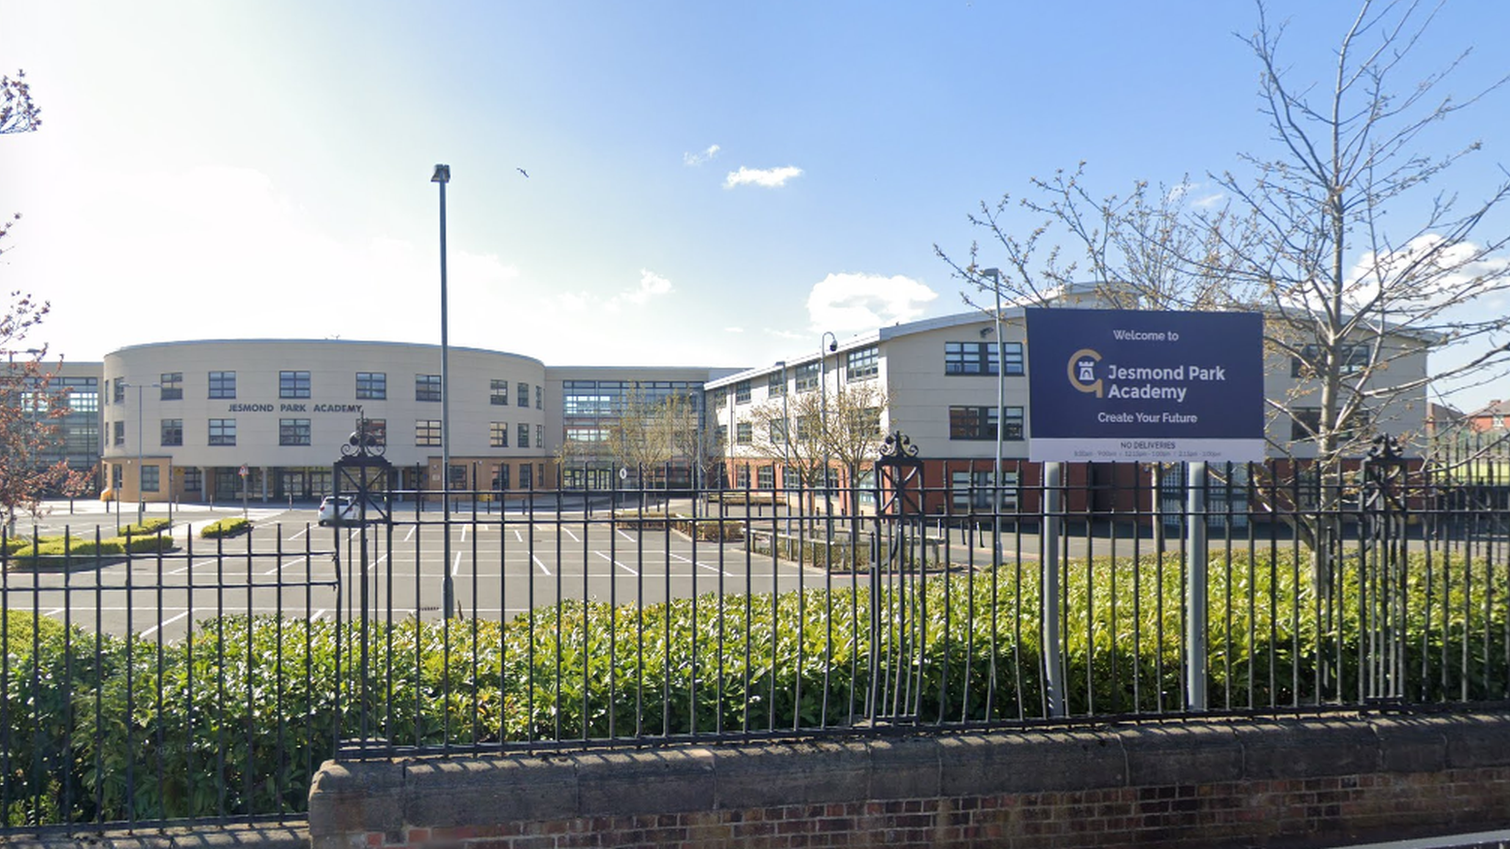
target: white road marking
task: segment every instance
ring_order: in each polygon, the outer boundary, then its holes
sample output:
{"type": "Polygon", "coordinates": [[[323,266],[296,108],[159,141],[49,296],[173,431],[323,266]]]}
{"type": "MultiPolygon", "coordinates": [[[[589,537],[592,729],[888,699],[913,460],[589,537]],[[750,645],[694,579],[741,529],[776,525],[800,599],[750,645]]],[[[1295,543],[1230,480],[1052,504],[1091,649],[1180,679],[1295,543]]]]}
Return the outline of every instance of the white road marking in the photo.
{"type": "Polygon", "coordinates": [[[539,557],[532,554],[531,558],[535,564],[539,566],[544,574],[549,577],[552,574],[543,562],[539,558],[539,557]]]}
{"type": "Polygon", "coordinates": [[[160,629],[188,616],[188,612],[186,611],[161,622],[157,625],[142,631],[140,636],[144,638],[149,638],[160,629]]]}
{"type": "Polygon", "coordinates": [[[608,555],[601,551],[593,551],[593,553],[600,557],[625,570],[634,576],[639,576],[639,572],[629,566],[609,557],[608,555]]]}
{"type": "Polygon", "coordinates": [[[264,576],[278,574],[285,568],[306,560],[308,559],[302,555],[287,563],[282,563],[272,569],[262,573],[264,576]]]}

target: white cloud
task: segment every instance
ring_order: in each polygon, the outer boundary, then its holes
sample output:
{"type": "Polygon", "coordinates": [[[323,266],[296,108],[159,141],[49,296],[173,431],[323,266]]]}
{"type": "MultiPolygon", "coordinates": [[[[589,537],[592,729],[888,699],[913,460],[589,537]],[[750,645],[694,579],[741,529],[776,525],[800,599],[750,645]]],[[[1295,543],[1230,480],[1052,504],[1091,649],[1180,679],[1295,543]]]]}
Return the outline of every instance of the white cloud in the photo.
{"type": "Polygon", "coordinates": [[[651,298],[667,295],[675,290],[669,280],[646,269],[641,269],[641,278],[638,286],[615,295],[609,302],[610,309],[616,307],[623,302],[636,305],[645,305],[651,298]]]}
{"type": "Polygon", "coordinates": [[[752,169],[742,165],[737,171],[729,172],[724,183],[724,188],[732,188],[742,185],[755,185],[768,188],[781,187],[789,180],[801,175],[803,170],[795,166],[787,166],[765,169],[752,169]]]}
{"type": "Polygon", "coordinates": [[[724,332],[729,333],[737,334],[741,334],[745,332],[744,328],[736,326],[730,326],[724,328],[724,332]]]}
{"type": "Polygon", "coordinates": [[[937,293],[921,282],[899,275],[889,277],[856,273],[829,274],[812,288],[806,305],[813,329],[830,330],[836,333],[865,331],[884,325],[915,320],[923,315],[925,305],[938,297],[937,293]]]}
{"type": "Polygon", "coordinates": [[[1367,252],[1360,256],[1350,271],[1346,283],[1345,296],[1352,305],[1364,304],[1374,298],[1382,284],[1390,301],[1403,305],[1407,302],[1424,307],[1435,303],[1457,302],[1460,307],[1472,304],[1474,309],[1481,309],[1480,297],[1504,286],[1498,280],[1510,273],[1510,258],[1503,256],[1481,256],[1482,246],[1465,241],[1444,245],[1444,238],[1436,234],[1427,234],[1415,238],[1398,250],[1382,254],[1367,252]]]}
{"type": "Polygon", "coordinates": [[[684,163],[688,166],[699,166],[715,157],[721,149],[720,145],[716,144],[712,144],[702,152],[698,153],[684,153],[684,163]]]}

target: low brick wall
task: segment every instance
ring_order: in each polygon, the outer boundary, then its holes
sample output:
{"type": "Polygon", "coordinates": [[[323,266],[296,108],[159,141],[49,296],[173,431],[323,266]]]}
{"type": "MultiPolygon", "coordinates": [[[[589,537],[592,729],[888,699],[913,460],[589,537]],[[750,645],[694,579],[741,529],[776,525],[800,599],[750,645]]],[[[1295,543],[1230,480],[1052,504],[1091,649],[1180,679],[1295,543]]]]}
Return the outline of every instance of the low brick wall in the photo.
{"type": "Polygon", "coordinates": [[[571,847],[818,847],[827,846],[954,847],[1306,847],[1503,827],[1510,823],[1510,715],[1324,718],[1259,722],[1199,722],[1119,726],[1096,730],[944,735],[873,740],[508,757],[325,764],[311,788],[309,828],[313,849],[439,846],[503,849],[567,849],[571,847]]]}

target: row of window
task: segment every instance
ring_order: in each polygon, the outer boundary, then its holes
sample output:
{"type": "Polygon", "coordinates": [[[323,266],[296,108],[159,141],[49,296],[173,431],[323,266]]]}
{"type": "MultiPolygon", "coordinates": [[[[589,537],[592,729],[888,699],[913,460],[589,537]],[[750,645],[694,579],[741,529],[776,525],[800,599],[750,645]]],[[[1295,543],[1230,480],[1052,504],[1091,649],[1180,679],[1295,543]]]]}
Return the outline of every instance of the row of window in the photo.
{"type": "MultiPolygon", "coordinates": [[[[1006,342],[999,346],[993,342],[945,342],[944,370],[946,375],[957,376],[994,375],[998,373],[999,359],[1005,357],[1005,375],[1024,375],[1023,342],[1006,342]]],[[[846,353],[844,360],[845,381],[852,382],[876,378],[879,373],[879,346],[868,346],[846,353]]],[[[817,390],[823,378],[824,362],[820,360],[795,366],[792,370],[792,385],[796,393],[817,390]]],[[[787,376],[784,369],[767,374],[767,396],[779,397],[787,391],[787,376]]],[[[752,400],[752,381],[746,380],[733,384],[732,393],[736,404],[746,404],[752,400]]],[[[727,390],[719,390],[714,393],[710,406],[716,408],[724,405],[727,390]]]]}
{"type": "MultiPolygon", "coordinates": [[[[279,418],[279,446],[306,446],[312,444],[312,420],[305,418],[279,418]]],[[[237,421],[233,418],[212,418],[208,420],[207,444],[211,446],[233,446],[237,444],[237,421]]],[[[419,447],[440,447],[442,443],[441,420],[416,420],[414,444],[419,447]]],[[[184,445],[184,428],[182,418],[160,419],[160,446],[175,447],[184,445]]],[[[544,425],[521,423],[514,425],[517,436],[516,447],[524,448],[544,446],[544,425]]],[[[510,424],[505,422],[489,422],[489,445],[494,448],[510,448],[510,424]]],[[[378,445],[387,445],[386,419],[365,419],[366,434],[378,445]]],[[[115,446],[125,446],[126,422],[113,422],[112,441],[115,446]]]]}
{"type": "MultiPolygon", "coordinates": [[[[530,407],[531,384],[524,382],[511,383],[507,380],[495,379],[490,381],[490,401],[492,405],[508,406],[510,402],[510,386],[514,391],[515,405],[524,408],[530,407]]],[[[279,399],[308,399],[312,393],[312,380],[310,371],[288,370],[279,372],[279,399]]],[[[355,397],[359,400],[386,400],[388,396],[387,374],[382,372],[355,372],[355,397]]],[[[233,371],[209,371],[208,376],[208,399],[235,399],[237,395],[237,373],[233,371]]],[[[440,374],[415,374],[415,401],[440,402],[442,398],[442,383],[440,374]]],[[[161,373],[157,387],[162,401],[183,399],[183,372],[161,373]]],[[[112,385],[112,399],[114,403],[124,403],[130,386],[124,378],[116,377],[112,385]]],[[[533,385],[533,400],[535,409],[544,409],[543,385],[533,385]]]]}

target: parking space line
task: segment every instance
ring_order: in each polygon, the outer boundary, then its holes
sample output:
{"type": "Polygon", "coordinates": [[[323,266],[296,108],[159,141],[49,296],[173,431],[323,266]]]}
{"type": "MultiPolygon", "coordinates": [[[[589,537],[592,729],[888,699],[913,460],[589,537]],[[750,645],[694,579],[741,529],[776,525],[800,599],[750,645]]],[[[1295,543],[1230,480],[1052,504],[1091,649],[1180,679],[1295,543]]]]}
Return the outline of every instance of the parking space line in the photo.
{"type": "Polygon", "coordinates": [[[539,566],[542,571],[546,576],[550,576],[552,574],[543,562],[538,556],[532,554],[531,558],[535,564],[539,566]]]}
{"type": "Polygon", "coordinates": [[[623,569],[633,576],[639,576],[639,572],[629,566],[609,557],[608,555],[601,551],[594,550],[593,553],[602,558],[623,569]]]}
{"type": "Polygon", "coordinates": [[[454,556],[451,572],[452,576],[457,576],[459,573],[462,555],[462,552],[458,551],[454,556]]]}
{"type": "Polygon", "coordinates": [[[285,568],[307,560],[306,556],[300,556],[287,563],[281,563],[274,568],[263,573],[264,576],[278,574],[285,568]]]}
{"type": "Polygon", "coordinates": [[[175,622],[185,618],[189,615],[187,610],[166,620],[162,620],[156,625],[141,632],[140,636],[143,638],[149,638],[159,630],[175,622]]]}
{"type": "Polygon", "coordinates": [[[576,535],[569,527],[562,525],[559,529],[571,538],[573,542],[582,542],[581,538],[576,535]]]}

